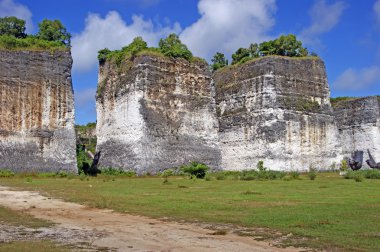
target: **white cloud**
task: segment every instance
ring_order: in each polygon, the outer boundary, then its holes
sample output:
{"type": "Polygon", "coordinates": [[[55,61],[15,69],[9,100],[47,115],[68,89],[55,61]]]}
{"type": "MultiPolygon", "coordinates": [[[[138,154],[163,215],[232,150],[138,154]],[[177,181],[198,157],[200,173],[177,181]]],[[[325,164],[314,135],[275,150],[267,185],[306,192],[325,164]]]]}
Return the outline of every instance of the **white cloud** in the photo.
{"type": "Polygon", "coordinates": [[[198,10],[201,16],[197,21],[188,27],[181,33],[180,38],[189,48],[195,55],[210,59],[217,50],[229,55],[234,52],[240,47],[246,47],[253,42],[260,42],[269,38],[266,34],[273,26],[275,22],[273,15],[276,10],[276,4],[275,0],[200,0],[198,4],[198,10]]]}
{"type": "Polygon", "coordinates": [[[303,30],[300,35],[301,39],[307,44],[319,44],[318,36],[331,30],[338,24],[343,12],[347,7],[345,3],[341,1],[335,2],[334,4],[328,5],[325,0],[316,0],[309,13],[312,23],[309,27],[303,30]]]}
{"type": "Polygon", "coordinates": [[[79,34],[75,34],[72,39],[72,53],[74,61],[74,70],[84,71],[92,69],[97,63],[97,51],[106,47],[112,50],[119,49],[133,41],[133,37],[142,36],[149,46],[156,46],[160,38],[165,37],[171,33],[178,33],[181,29],[178,22],[171,26],[154,25],[151,20],[144,20],[142,16],[138,16],[134,15],[132,18],[132,23],[128,24],[124,22],[119,13],[115,11],[111,11],[103,18],[96,14],[89,14],[86,20],[85,29],[79,34]]]}
{"type": "Polygon", "coordinates": [[[378,21],[380,22],[380,0],[377,0],[374,5],[374,7],[373,7],[378,21]]]}
{"type": "Polygon", "coordinates": [[[333,87],[338,90],[345,90],[350,91],[361,90],[380,84],[380,66],[372,66],[358,70],[350,68],[346,70],[337,78],[333,84],[333,87]]]}
{"type": "Polygon", "coordinates": [[[77,107],[84,107],[90,105],[88,104],[92,105],[92,103],[95,107],[95,102],[96,88],[87,88],[89,89],[85,89],[78,92],[75,92],[75,103],[77,107]]]}
{"type": "Polygon", "coordinates": [[[14,16],[20,19],[22,19],[26,21],[26,32],[29,33],[33,30],[32,15],[31,11],[25,6],[16,2],[12,0],[0,0],[0,17],[10,16],[14,16]]]}

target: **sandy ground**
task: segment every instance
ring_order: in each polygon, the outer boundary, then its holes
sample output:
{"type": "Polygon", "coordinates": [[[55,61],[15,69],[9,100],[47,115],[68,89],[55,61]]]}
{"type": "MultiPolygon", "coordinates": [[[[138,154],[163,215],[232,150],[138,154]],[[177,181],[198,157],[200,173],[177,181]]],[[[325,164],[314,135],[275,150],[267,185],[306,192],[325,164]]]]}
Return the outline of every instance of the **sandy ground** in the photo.
{"type": "MultiPolygon", "coordinates": [[[[204,228],[196,224],[182,223],[153,219],[145,217],[118,213],[108,210],[91,208],[81,205],[62,201],[62,200],[45,197],[36,192],[24,191],[16,191],[9,188],[0,186],[0,205],[16,210],[23,211],[41,219],[49,220],[57,224],[54,231],[46,231],[65,238],[63,240],[75,239],[84,242],[90,242],[93,248],[107,248],[106,251],[195,251],[237,251],[241,252],[246,251],[300,251],[300,249],[292,248],[279,248],[271,246],[268,242],[257,241],[250,237],[245,237],[230,233],[223,235],[215,235],[212,230],[204,228]]],[[[42,235],[45,231],[41,229],[38,233],[42,235]]],[[[7,233],[12,233],[8,229],[7,233]]]]}

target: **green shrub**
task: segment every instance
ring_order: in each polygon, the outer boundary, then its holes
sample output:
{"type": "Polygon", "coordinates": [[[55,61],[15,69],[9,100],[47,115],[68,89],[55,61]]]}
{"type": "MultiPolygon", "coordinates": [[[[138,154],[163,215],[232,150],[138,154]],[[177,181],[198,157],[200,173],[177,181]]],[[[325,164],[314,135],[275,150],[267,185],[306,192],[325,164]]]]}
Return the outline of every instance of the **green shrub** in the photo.
{"type": "MultiPolygon", "coordinates": [[[[380,179],[380,170],[377,170],[372,169],[368,170],[363,170],[353,171],[351,170],[347,171],[347,172],[344,177],[346,179],[353,179],[355,180],[359,178],[357,177],[361,177],[361,179],[365,179],[363,178],[370,179],[380,179]]],[[[360,181],[360,178],[359,179],[360,181]]]]}
{"type": "Polygon", "coordinates": [[[6,169],[4,170],[0,170],[0,177],[11,177],[15,176],[15,173],[10,170],[6,169]]]}
{"type": "Polygon", "coordinates": [[[308,176],[310,180],[315,180],[317,176],[317,169],[312,165],[310,165],[309,169],[308,176]]]}
{"type": "Polygon", "coordinates": [[[342,159],[344,160],[341,160],[341,164],[340,169],[342,171],[347,171],[348,169],[348,164],[346,159],[342,159]]]}
{"type": "Polygon", "coordinates": [[[168,169],[166,170],[165,170],[162,172],[160,176],[164,178],[167,178],[174,175],[174,170],[172,169],[168,169]]]}
{"type": "Polygon", "coordinates": [[[360,172],[362,172],[364,177],[367,179],[380,179],[380,170],[370,169],[372,170],[364,170],[360,172]]]}
{"type": "Polygon", "coordinates": [[[209,169],[209,168],[207,165],[193,161],[190,164],[182,166],[181,169],[184,173],[188,174],[197,178],[203,179],[205,177],[206,173],[209,169]]]}
{"type": "Polygon", "coordinates": [[[183,58],[189,61],[193,58],[193,56],[191,52],[187,47],[188,46],[184,45],[176,34],[170,34],[168,37],[159,41],[159,48],[162,53],[166,56],[168,56],[176,58],[183,58]]]}
{"type": "Polygon", "coordinates": [[[131,170],[126,171],[122,169],[109,167],[107,168],[102,168],[101,170],[101,174],[111,176],[121,176],[132,177],[136,176],[136,172],[134,171],[129,171],[131,170]]]}
{"type": "Polygon", "coordinates": [[[299,179],[300,177],[300,173],[297,171],[291,171],[289,174],[289,176],[293,179],[299,179]]]}

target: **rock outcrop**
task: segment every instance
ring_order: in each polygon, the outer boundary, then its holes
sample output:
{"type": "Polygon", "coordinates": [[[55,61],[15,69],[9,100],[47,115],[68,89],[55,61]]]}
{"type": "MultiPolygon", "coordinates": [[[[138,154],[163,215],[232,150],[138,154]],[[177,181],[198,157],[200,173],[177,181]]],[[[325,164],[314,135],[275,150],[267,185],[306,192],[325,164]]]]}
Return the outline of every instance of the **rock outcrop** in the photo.
{"type": "Polygon", "coordinates": [[[216,85],[216,99],[220,130],[220,145],[222,156],[222,168],[229,170],[239,170],[255,168],[258,161],[262,160],[267,167],[274,170],[307,170],[311,167],[319,169],[326,169],[342,159],[338,138],[338,133],[329,99],[330,95],[324,64],[319,58],[304,58],[265,57],[240,65],[222,69],[213,74],[216,85]]]}
{"type": "Polygon", "coordinates": [[[75,146],[74,113],[73,93],[71,75],[72,58],[69,51],[60,50],[56,51],[12,51],[0,50],[0,169],[10,169],[17,172],[39,172],[56,171],[77,172],[75,146]]]}
{"type": "Polygon", "coordinates": [[[138,56],[119,65],[110,59],[100,65],[97,98],[97,151],[101,151],[102,155],[99,163],[99,167],[110,167],[135,170],[139,173],[153,172],[182,165],[192,161],[202,162],[215,169],[219,168],[219,163],[221,159],[218,144],[218,124],[214,97],[215,93],[213,81],[207,63],[201,61],[190,63],[183,59],[175,59],[148,54],[138,56]]]}
{"type": "Polygon", "coordinates": [[[367,151],[368,148],[375,159],[380,161],[380,105],[378,97],[368,97],[344,100],[339,102],[334,105],[334,112],[339,131],[340,139],[343,150],[343,155],[346,157],[350,157],[352,153],[356,150],[364,151],[363,164],[363,168],[369,168],[365,161],[369,158],[367,151]]]}

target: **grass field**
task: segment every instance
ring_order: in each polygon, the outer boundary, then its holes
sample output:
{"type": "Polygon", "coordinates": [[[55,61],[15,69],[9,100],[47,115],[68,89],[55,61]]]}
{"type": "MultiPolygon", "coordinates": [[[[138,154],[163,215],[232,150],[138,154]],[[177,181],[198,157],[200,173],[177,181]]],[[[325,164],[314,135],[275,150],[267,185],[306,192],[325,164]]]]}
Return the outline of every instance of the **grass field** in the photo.
{"type": "MultiPolygon", "coordinates": [[[[51,196],[95,207],[113,209],[118,211],[154,217],[168,217],[176,220],[197,221],[211,223],[225,223],[254,228],[266,228],[279,231],[285,234],[292,233],[294,237],[305,237],[307,240],[295,239],[291,244],[331,250],[356,251],[380,251],[380,179],[366,179],[362,182],[344,179],[335,173],[318,174],[317,180],[309,180],[306,176],[289,181],[279,180],[262,181],[220,180],[214,180],[210,181],[180,177],[170,177],[167,184],[162,178],[126,178],[103,176],[96,178],[28,178],[22,177],[0,178],[0,184],[24,189],[40,191],[51,196]]],[[[272,236],[270,231],[267,236],[272,236]]]]}

